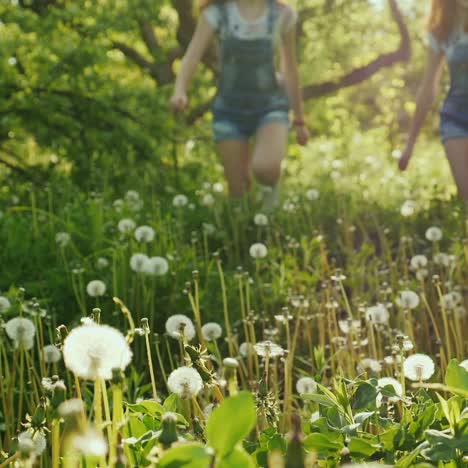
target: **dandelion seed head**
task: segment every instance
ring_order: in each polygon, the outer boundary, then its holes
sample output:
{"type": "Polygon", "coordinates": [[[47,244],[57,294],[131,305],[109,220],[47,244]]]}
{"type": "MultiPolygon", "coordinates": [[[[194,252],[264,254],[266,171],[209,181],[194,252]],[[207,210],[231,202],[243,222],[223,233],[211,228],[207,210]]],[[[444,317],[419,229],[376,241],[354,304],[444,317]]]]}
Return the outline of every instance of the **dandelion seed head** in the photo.
{"type": "Polygon", "coordinates": [[[172,203],[174,207],[183,207],[187,205],[188,203],[188,197],[183,194],[177,194],[173,199],[172,203]]]}
{"type": "Polygon", "coordinates": [[[226,367],[236,369],[239,367],[239,362],[234,358],[227,358],[223,359],[223,365],[226,367]]]}
{"type": "Polygon", "coordinates": [[[43,357],[45,362],[49,364],[59,362],[61,358],[61,353],[57,346],[56,346],[52,344],[44,346],[43,351],[43,357]]]}
{"type": "Polygon", "coordinates": [[[202,326],[202,334],[205,340],[208,341],[213,341],[219,339],[222,335],[222,328],[218,323],[212,322],[210,322],[202,326]]]}
{"type": "Polygon", "coordinates": [[[169,375],[168,382],[169,391],[176,394],[183,399],[188,399],[194,397],[196,397],[203,387],[203,381],[200,375],[196,369],[184,366],[176,369],[169,375]]]}
{"type": "Polygon", "coordinates": [[[284,349],[280,346],[272,342],[267,340],[262,342],[257,343],[254,347],[257,354],[262,357],[266,357],[267,355],[271,358],[282,356],[284,353],[284,349]]]}
{"type": "Polygon", "coordinates": [[[371,358],[363,358],[359,363],[357,367],[358,372],[362,373],[366,371],[370,371],[373,373],[377,373],[381,372],[382,368],[382,366],[381,362],[371,358]]]}
{"type": "Polygon", "coordinates": [[[169,264],[167,260],[162,257],[156,256],[148,259],[145,265],[145,273],[155,276],[163,276],[167,274],[169,270],[169,264]]]}
{"type": "Polygon", "coordinates": [[[32,348],[34,344],[34,338],[36,330],[34,323],[29,319],[21,317],[15,317],[7,322],[5,325],[5,330],[10,339],[12,339],[16,348],[24,347],[22,349],[28,350],[32,348]]]}
{"type": "Polygon", "coordinates": [[[71,443],[75,451],[86,457],[104,457],[107,453],[107,445],[105,439],[98,431],[90,427],[81,432],[73,433],[71,437],[71,443]]]}
{"type": "Polygon", "coordinates": [[[428,264],[428,260],[426,256],[424,255],[416,255],[411,258],[410,263],[411,268],[416,271],[426,267],[428,264]]]}
{"type": "Polygon", "coordinates": [[[108,267],[109,265],[109,261],[107,258],[103,257],[99,257],[96,261],[96,267],[98,270],[102,270],[108,267]]]}
{"type": "Polygon", "coordinates": [[[17,436],[19,444],[25,444],[25,443],[29,445],[29,440],[32,444],[31,451],[34,455],[39,456],[43,453],[46,448],[47,444],[47,440],[45,436],[41,432],[37,431],[33,432],[31,429],[26,431],[22,432],[17,436]]]}
{"type": "Polygon", "coordinates": [[[153,228],[149,226],[144,225],[136,228],[134,233],[135,239],[139,242],[144,243],[148,243],[153,241],[155,236],[155,232],[153,228]]]}
{"type": "Polygon", "coordinates": [[[406,309],[414,309],[419,306],[420,300],[419,295],[413,291],[409,290],[404,290],[406,291],[400,291],[396,301],[399,306],[406,309]]]}
{"type": "Polygon", "coordinates": [[[306,191],[306,198],[310,201],[315,201],[319,199],[320,193],[317,189],[313,188],[312,188],[306,191]]]}
{"type": "Polygon", "coordinates": [[[58,246],[59,245],[60,247],[64,247],[66,246],[70,243],[71,239],[71,237],[69,233],[65,232],[57,232],[55,236],[55,240],[58,246]]]}
{"type": "Polygon", "coordinates": [[[468,359],[465,360],[461,362],[460,363],[459,365],[464,368],[468,371],[468,359]]]}
{"type": "Polygon", "coordinates": [[[367,308],[366,314],[368,319],[377,324],[384,325],[388,324],[389,318],[389,313],[387,308],[382,304],[378,304],[367,308]]]}
{"type": "Polygon", "coordinates": [[[166,331],[172,338],[179,339],[182,337],[182,333],[185,338],[190,342],[195,336],[195,328],[190,318],[182,314],[175,314],[168,318],[165,325],[166,331]]]}
{"type": "Polygon", "coordinates": [[[361,328],[361,324],[360,320],[339,320],[338,322],[338,326],[342,332],[342,333],[347,334],[354,332],[355,333],[359,332],[361,328]]]}
{"type": "Polygon", "coordinates": [[[403,366],[404,373],[405,377],[413,381],[427,380],[431,378],[435,371],[435,366],[434,362],[430,356],[424,354],[418,353],[410,356],[405,359],[403,366]]]}
{"type": "Polygon", "coordinates": [[[215,200],[214,196],[210,193],[208,193],[204,195],[201,201],[202,205],[208,207],[210,207],[214,205],[215,204],[215,200]]]}
{"type": "Polygon", "coordinates": [[[243,342],[239,347],[239,352],[242,357],[248,357],[248,355],[252,355],[255,353],[255,349],[253,345],[252,344],[247,342],[243,342]]]}
{"type": "Polygon", "coordinates": [[[255,243],[250,246],[249,252],[251,257],[257,259],[266,257],[268,253],[268,250],[266,246],[262,243],[255,243]]]}
{"type": "Polygon", "coordinates": [[[219,183],[214,183],[212,188],[215,193],[223,193],[224,191],[224,187],[222,183],[218,182],[219,183]]]}
{"type": "Polygon", "coordinates": [[[447,254],[443,252],[437,252],[433,257],[433,259],[434,263],[440,266],[447,267],[447,268],[451,266],[452,265],[454,261],[454,257],[447,254]]]}
{"type": "Polygon", "coordinates": [[[403,217],[409,217],[413,215],[415,213],[416,209],[416,204],[413,200],[408,200],[403,203],[403,204],[400,209],[400,212],[403,217]]]}
{"type": "Polygon", "coordinates": [[[92,297],[100,297],[104,295],[106,291],[106,286],[104,282],[100,280],[91,280],[87,285],[86,290],[89,296],[92,297]]]}
{"type": "Polygon", "coordinates": [[[7,311],[11,308],[11,304],[8,298],[3,296],[0,296],[0,314],[5,312],[7,311]]]}
{"type": "Polygon", "coordinates": [[[120,220],[118,224],[118,230],[123,234],[128,234],[134,231],[136,227],[136,222],[129,218],[125,218],[121,220],[120,220]]]}
{"type": "Polygon", "coordinates": [[[93,324],[94,325],[83,325],[73,329],[64,340],[63,352],[64,360],[66,367],[79,377],[83,379],[95,380],[101,378],[107,380],[112,379],[112,369],[119,369],[124,370],[130,362],[132,357],[132,353],[126,340],[122,333],[118,330],[110,326],[93,324]]]}
{"type": "Polygon", "coordinates": [[[125,193],[124,198],[127,202],[134,203],[139,201],[140,200],[140,196],[138,192],[134,190],[129,190],[125,193]]]}
{"type": "Polygon", "coordinates": [[[60,416],[66,419],[78,415],[82,414],[85,410],[85,406],[82,400],[77,398],[73,398],[65,401],[58,406],[58,412],[60,416]]]}
{"type": "Polygon", "coordinates": [[[303,377],[299,378],[296,384],[296,389],[299,395],[310,394],[316,392],[317,388],[317,384],[315,380],[313,378],[309,377],[303,377]]]}
{"type": "Polygon", "coordinates": [[[426,239],[432,242],[437,242],[441,240],[443,236],[442,230],[439,227],[433,226],[426,230],[425,235],[426,239]]]}
{"type": "Polygon", "coordinates": [[[203,232],[207,235],[212,235],[216,232],[216,228],[213,224],[207,223],[203,223],[202,226],[203,232]]]}
{"type": "Polygon", "coordinates": [[[149,260],[148,256],[142,253],[136,253],[131,256],[130,261],[130,266],[133,271],[139,273],[143,273],[147,271],[148,269],[148,264],[149,260]]]}
{"type": "Polygon", "coordinates": [[[268,216],[262,213],[257,213],[254,217],[254,224],[258,226],[267,226],[268,224],[268,216]]]}

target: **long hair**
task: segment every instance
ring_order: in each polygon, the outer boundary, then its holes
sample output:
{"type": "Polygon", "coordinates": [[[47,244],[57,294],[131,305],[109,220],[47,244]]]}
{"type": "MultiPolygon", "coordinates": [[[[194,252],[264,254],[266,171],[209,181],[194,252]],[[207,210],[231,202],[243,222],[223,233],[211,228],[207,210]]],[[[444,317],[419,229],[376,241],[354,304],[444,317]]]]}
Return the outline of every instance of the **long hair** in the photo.
{"type": "Polygon", "coordinates": [[[429,23],[429,31],[438,39],[443,42],[446,42],[455,25],[457,14],[457,4],[456,0],[433,0],[432,3],[431,13],[429,23]]]}

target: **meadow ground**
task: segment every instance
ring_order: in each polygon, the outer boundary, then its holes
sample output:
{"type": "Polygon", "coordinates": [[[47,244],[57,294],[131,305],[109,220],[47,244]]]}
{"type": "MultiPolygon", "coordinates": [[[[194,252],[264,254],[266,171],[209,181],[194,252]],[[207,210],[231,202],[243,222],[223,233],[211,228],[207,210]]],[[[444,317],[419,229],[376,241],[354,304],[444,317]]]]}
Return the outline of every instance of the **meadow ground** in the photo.
{"type": "Polygon", "coordinates": [[[387,144],[379,145],[381,134],[357,134],[345,147],[319,137],[301,152],[293,147],[287,162],[280,204],[270,212],[262,212],[262,190],[257,186],[248,200],[228,202],[220,166],[207,146],[190,140],[182,150],[177,174],[167,166],[156,179],[153,167],[128,171],[127,179],[116,184],[112,172],[92,175],[100,182],[93,192],[83,192],[64,176],[56,176],[44,187],[21,183],[4,173],[0,195],[0,282],[0,466],[48,466],[275,467],[328,467],[365,463],[380,466],[460,467],[468,465],[468,350],[467,331],[468,225],[463,205],[456,199],[448,168],[438,143],[423,142],[408,174],[398,174],[395,159],[399,154],[387,144]]]}

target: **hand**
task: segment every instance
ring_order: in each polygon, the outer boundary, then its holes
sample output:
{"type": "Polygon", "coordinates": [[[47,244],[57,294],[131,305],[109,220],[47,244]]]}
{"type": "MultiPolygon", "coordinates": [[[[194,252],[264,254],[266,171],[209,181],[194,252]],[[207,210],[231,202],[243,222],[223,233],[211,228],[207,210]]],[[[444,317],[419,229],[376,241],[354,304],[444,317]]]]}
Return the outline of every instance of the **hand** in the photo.
{"type": "Polygon", "coordinates": [[[188,98],[185,92],[175,92],[174,93],[170,100],[170,107],[172,112],[174,113],[183,112],[186,108],[188,104],[188,98]]]}
{"type": "Polygon", "coordinates": [[[407,146],[404,151],[398,162],[398,164],[400,171],[404,171],[406,170],[413,152],[412,148],[409,146],[407,146]]]}
{"type": "Polygon", "coordinates": [[[304,146],[306,145],[309,139],[310,135],[308,130],[306,126],[304,125],[297,125],[295,126],[296,132],[296,140],[299,145],[304,146]]]}

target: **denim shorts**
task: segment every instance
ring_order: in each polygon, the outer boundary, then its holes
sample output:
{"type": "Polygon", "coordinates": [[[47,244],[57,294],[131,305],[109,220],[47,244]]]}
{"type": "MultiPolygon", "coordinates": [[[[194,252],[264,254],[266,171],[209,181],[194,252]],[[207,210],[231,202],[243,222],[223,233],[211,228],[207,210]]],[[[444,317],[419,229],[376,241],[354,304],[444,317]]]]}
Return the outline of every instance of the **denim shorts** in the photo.
{"type": "Polygon", "coordinates": [[[447,116],[442,115],[440,122],[440,134],[442,142],[446,141],[453,138],[468,138],[468,125],[447,116]]]}
{"type": "Polygon", "coordinates": [[[212,124],[215,142],[227,140],[246,140],[255,135],[260,128],[265,125],[273,122],[282,123],[287,127],[289,126],[289,113],[285,110],[273,110],[262,113],[251,113],[239,116],[232,113],[216,110],[213,114],[213,124],[212,124]]]}

